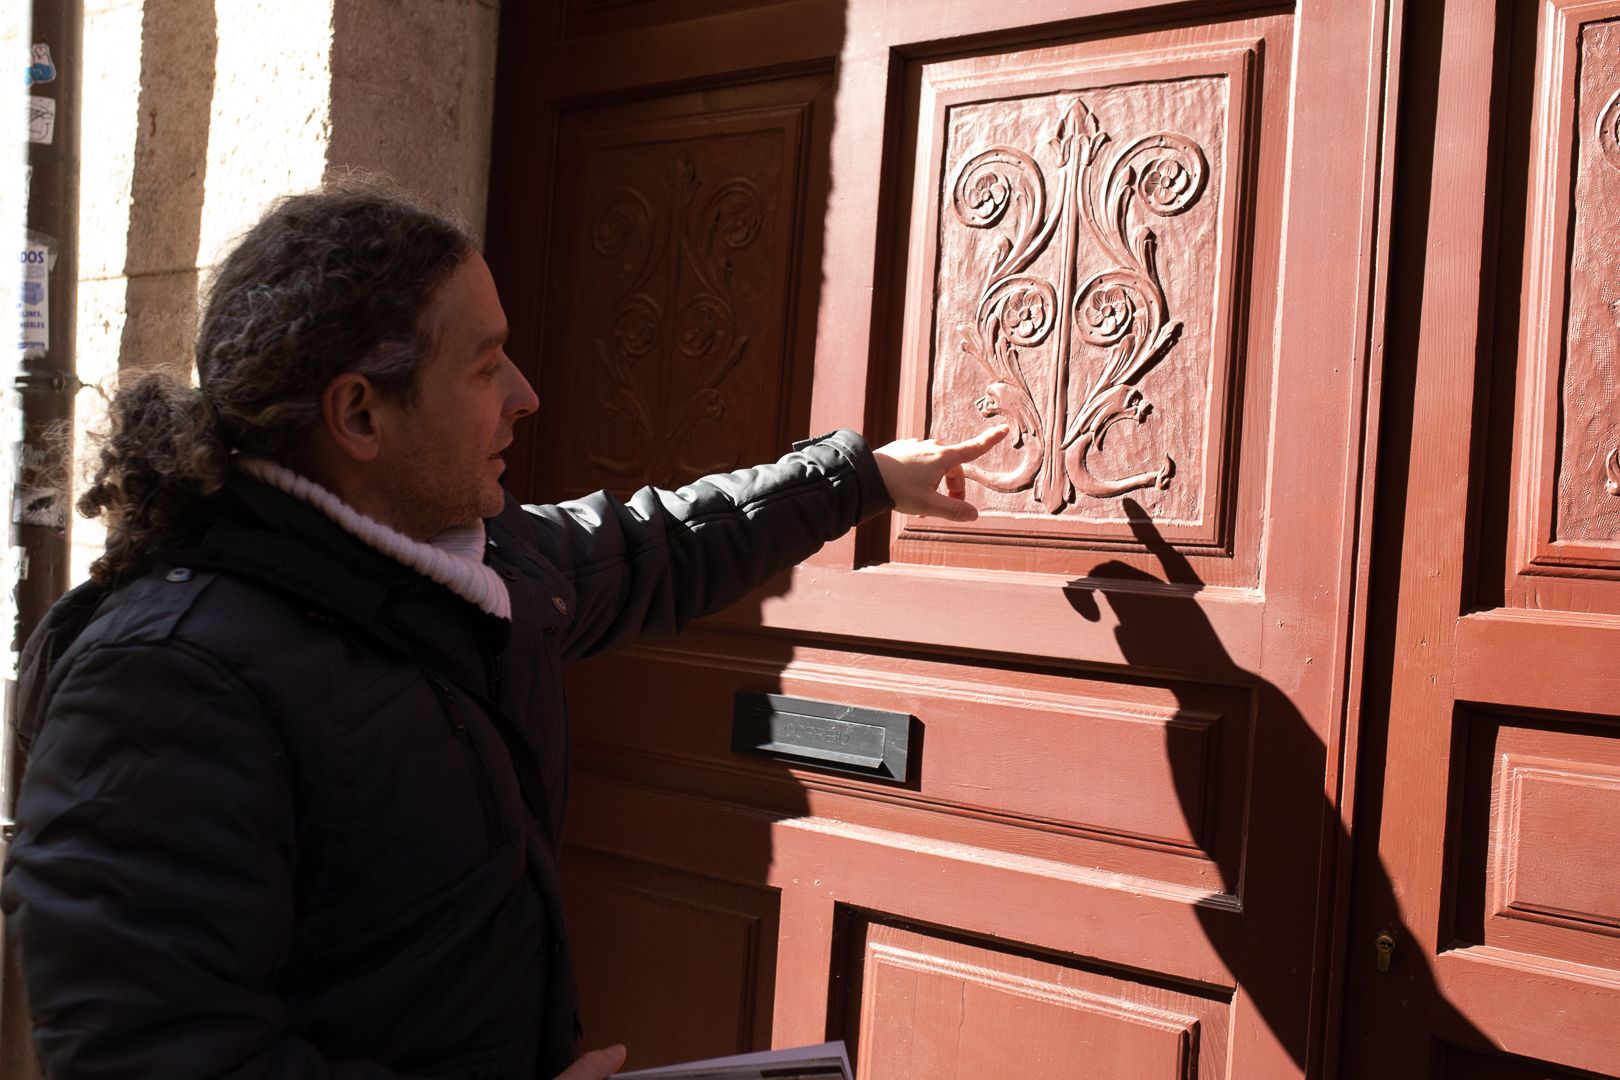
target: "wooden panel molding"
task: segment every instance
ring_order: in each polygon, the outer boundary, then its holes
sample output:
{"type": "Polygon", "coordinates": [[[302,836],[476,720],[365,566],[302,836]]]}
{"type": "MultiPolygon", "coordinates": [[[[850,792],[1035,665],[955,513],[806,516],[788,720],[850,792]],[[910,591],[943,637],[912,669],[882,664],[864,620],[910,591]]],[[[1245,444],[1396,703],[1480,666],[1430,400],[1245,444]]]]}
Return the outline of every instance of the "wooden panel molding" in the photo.
{"type": "Polygon", "coordinates": [[[798,892],[914,922],[951,927],[986,940],[1012,940],[1131,972],[1147,972],[1231,998],[1244,905],[1231,895],[955,842],[929,839],[820,814],[816,792],[797,813],[772,812],[582,772],[574,785],[573,843],[690,870],[695,875],[798,892]],[[1143,933],[1121,934],[1123,926],[1144,929],[1143,933]]]}
{"type": "MultiPolygon", "coordinates": [[[[1444,951],[1433,963],[1448,1000],[1460,1016],[1491,1018],[1490,1041],[1504,1052],[1527,1059],[1522,1066],[1545,1070],[1521,1074],[1541,1080],[1570,1080],[1587,1077],[1613,1077],[1620,1054],[1620,1029],[1613,1021],[1620,1012],[1620,978],[1583,964],[1561,962],[1485,946],[1444,951]]],[[[1482,1071],[1478,1075],[1489,1078],[1500,1074],[1482,1071]]],[[[1472,1079],[1476,1073],[1450,1073],[1472,1079]]]]}
{"type": "Polygon", "coordinates": [[[1188,684],[1128,685],[1070,674],[1026,672],[1010,687],[1004,670],[916,657],[877,656],[799,647],[792,658],[746,659],[730,654],[742,641],[726,638],[705,649],[700,638],[685,646],[637,646],[615,658],[616,679],[599,678],[591,661],[570,672],[570,699],[597,719],[578,733],[580,769],[608,768],[624,779],[677,789],[685,785],[763,808],[800,812],[806,809],[885,828],[1057,858],[1180,883],[1232,891],[1241,875],[1241,843],[1253,701],[1245,689],[1188,684]],[[912,782],[903,789],[736,754],[730,749],[731,701],[737,691],[777,693],[837,704],[900,712],[914,717],[912,782]],[[637,686],[687,686],[677,721],[638,706],[637,686]]]}
{"type": "Polygon", "coordinates": [[[711,95],[684,95],[568,112],[560,123],[560,175],[555,232],[559,252],[549,297],[552,313],[548,355],[564,361],[543,368],[542,398],[557,393],[570,407],[556,411],[557,429],[541,436],[543,473],[567,479],[548,489],[569,497],[602,488],[623,493],[648,483],[669,487],[714,472],[774,458],[790,440],[798,290],[812,105],[829,84],[817,75],[738,89],[734,108],[705,110],[711,95]]]}
{"type": "Polygon", "coordinates": [[[1518,474],[1518,573],[1620,579],[1620,2],[1565,2],[1549,4],[1532,155],[1531,220],[1526,256],[1528,282],[1521,346],[1525,416],[1518,474]]]}
{"type": "Polygon", "coordinates": [[[1231,558],[1252,285],[1271,281],[1271,255],[1257,255],[1254,231],[1260,158],[1279,149],[1258,112],[1265,54],[1286,36],[1286,18],[1245,23],[1246,38],[1221,25],[1200,27],[1170,40],[1140,38],[916,64],[916,179],[911,198],[899,411],[900,431],[956,440],[1000,421],[1015,435],[968,473],[984,512],[975,524],[901,521],[893,545],[899,561],[997,566],[995,548],[1019,549],[1009,565],[1033,570],[1075,565],[1058,552],[1136,547],[1142,541],[1133,519],[1150,519],[1156,538],[1183,550],[1231,558]],[[1044,559],[1023,554],[1033,547],[1055,552],[1044,559]]]}
{"type": "Polygon", "coordinates": [[[866,922],[853,932],[845,1038],[853,1045],[858,1080],[884,1080],[925,1076],[944,1080],[1006,1076],[1055,1079],[1081,1075],[1171,1080],[1201,1080],[1222,1075],[1226,1003],[1135,982],[1124,974],[1092,971],[1062,960],[879,922],[866,922]]]}
{"type": "Polygon", "coordinates": [[[1457,621],[1455,682],[1458,699],[1532,710],[1605,713],[1620,699],[1620,669],[1604,659],[1620,653],[1620,620],[1610,615],[1575,615],[1555,607],[1551,610],[1502,609],[1472,614],[1457,621]],[[1535,678],[1525,678],[1525,672],[1535,672],[1535,678]]]}
{"type": "Polygon", "coordinates": [[[1604,718],[1508,713],[1463,708],[1459,735],[1464,747],[1457,794],[1458,849],[1456,938],[1466,945],[1482,945],[1611,971],[1620,979],[1620,849],[1615,845],[1614,826],[1620,819],[1620,723],[1604,718]]]}
{"type": "MultiPolygon", "coordinates": [[[[928,764],[939,776],[929,787],[934,796],[962,806],[984,808],[1035,821],[1049,821],[1195,854],[1213,853],[1215,807],[1220,797],[1217,748],[1224,718],[1216,713],[1146,707],[1128,711],[1095,703],[1032,700],[1021,695],[991,695],[977,704],[987,727],[1003,731],[1001,738],[986,740],[987,731],[936,730],[928,764]]],[[[944,712],[942,696],[932,696],[935,716],[944,712]]]]}
{"type": "Polygon", "coordinates": [[[635,1032],[630,1069],[764,1048],[769,1042],[780,897],[774,889],[740,885],[572,844],[562,862],[565,896],[584,1020],[594,1044],[606,1045],[635,1032]],[[660,971],[660,985],[650,985],[642,975],[647,969],[660,971]]]}
{"type": "Polygon", "coordinates": [[[1195,1020],[1157,1011],[1129,1008],[1115,1000],[897,947],[874,944],[869,951],[865,976],[868,1007],[862,1020],[864,1050],[860,1077],[923,1075],[940,1077],[992,1075],[997,1065],[1025,1077],[1070,1075],[1073,1048],[1087,1047],[1087,1065],[1105,1074],[1183,1080],[1194,1075],[1198,1028],[1195,1020]],[[922,1030],[955,1031],[956,1037],[930,1045],[901,1023],[902,1017],[922,1030]],[[1008,1030],[1009,1016],[1023,1022],[1008,1030]]]}
{"type": "Polygon", "coordinates": [[[1542,921],[1575,929],[1620,933],[1620,861],[1612,856],[1615,846],[1612,828],[1620,819],[1620,768],[1576,767],[1563,761],[1505,755],[1501,761],[1498,797],[1505,805],[1494,875],[1498,884],[1497,916],[1542,921]]]}

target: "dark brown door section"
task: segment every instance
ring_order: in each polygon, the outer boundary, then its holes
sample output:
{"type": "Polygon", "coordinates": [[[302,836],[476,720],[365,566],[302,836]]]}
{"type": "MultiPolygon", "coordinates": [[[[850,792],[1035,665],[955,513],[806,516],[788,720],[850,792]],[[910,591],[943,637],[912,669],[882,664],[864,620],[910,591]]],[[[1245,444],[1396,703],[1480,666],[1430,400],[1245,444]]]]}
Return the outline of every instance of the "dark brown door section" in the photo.
{"type": "Polygon", "coordinates": [[[843,1037],[865,1078],[1095,1077],[1259,1080],[1302,1075],[1324,1055],[1341,753],[1350,687],[1367,382],[1375,311],[1386,10],[1375,0],[1254,7],[1084,0],[570,2],[506,6],[490,252],[514,325],[512,353],[529,366],[543,399],[511,481],[526,498],[665,483],[772,456],[794,438],[834,427],[950,439],[1001,421],[1018,431],[974,476],[986,513],[973,525],[881,518],[743,604],[674,641],[647,643],[574,670],[575,776],[565,867],[590,1042],[628,1041],[634,1064],[843,1037]],[[909,740],[898,768],[814,766],[815,746],[878,736],[818,719],[815,703],[897,713],[909,740]],[[785,706],[778,758],[732,749],[740,693],[799,698],[785,706]]]}

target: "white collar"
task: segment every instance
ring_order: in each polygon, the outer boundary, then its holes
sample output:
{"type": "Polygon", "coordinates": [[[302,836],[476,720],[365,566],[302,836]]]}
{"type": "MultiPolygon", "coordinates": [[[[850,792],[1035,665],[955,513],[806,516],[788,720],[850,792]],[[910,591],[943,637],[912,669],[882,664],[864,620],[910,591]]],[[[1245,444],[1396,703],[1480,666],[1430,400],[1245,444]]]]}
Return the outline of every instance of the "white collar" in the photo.
{"type": "Polygon", "coordinates": [[[485,529],[482,519],[443,531],[424,544],[358,511],[329,490],[286,467],[266,459],[237,456],[236,463],[247,474],[318,509],[347,532],[386,555],[442,585],[489,614],[511,621],[511,599],[505,581],[483,561],[485,529]]]}

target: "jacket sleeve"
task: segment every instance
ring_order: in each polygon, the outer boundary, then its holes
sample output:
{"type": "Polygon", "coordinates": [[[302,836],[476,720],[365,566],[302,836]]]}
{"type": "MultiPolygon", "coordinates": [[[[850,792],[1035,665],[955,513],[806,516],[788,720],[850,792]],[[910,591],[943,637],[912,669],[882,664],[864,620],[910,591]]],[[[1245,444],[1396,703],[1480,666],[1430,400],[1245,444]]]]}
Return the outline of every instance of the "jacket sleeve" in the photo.
{"type": "Polygon", "coordinates": [[[289,779],[276,735],[251,692],[213,658],[173,641],[87,649],[56,691],[29,762],[18,809],[19,832],[7,860],[2,900],[8,934],[16,945],[42,1063],[52,1078],[121,1077],[379,1080],[397,1075],[373,1064],[325,1062],[310,1043],[284,1036],[287,1019],[273,981],[288,950],[293,916],[293,809],[289,779]]]}
{"type": "Polygon", "coordinates": [[[675,633],[691,619],[724,607],[811,554],[861,521],[893,506],[869,447],[858,433],[841,431],[802,443],[775,464],[710,476],[674,491],[645,487],[624,503],[605,492],[554,506],[529,506],[541,548],[555,556],[577,593],[563,648],[567,659],[589,655],[639,635],[675,633]]]}

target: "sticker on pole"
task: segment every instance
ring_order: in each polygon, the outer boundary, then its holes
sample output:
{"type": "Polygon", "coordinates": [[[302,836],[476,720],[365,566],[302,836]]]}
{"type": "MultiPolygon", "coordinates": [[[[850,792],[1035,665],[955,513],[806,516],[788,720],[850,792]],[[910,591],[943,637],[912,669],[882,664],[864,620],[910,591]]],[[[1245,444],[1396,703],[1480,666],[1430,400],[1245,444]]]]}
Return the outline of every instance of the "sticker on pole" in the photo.
{"type": "Polygon", "coordinates": [[[13,488],[13,524],[40,526],[60,532],[67,527],[67,511],[66,502],[61,492],[47,488],[18,485],[13,488]]]}
{"type": "Polygon", "coordinates": [[[46,355],[49,350],[48,322],[49,318],[49,248],[44,244],[28,240],[21,250],[20,287],[17,306],[20,320],[19,348],[24,359],[46,355]]]}
{"type": "Polygon", "coordinates": [[[40,526],[60,533],[66,529],[68,518],[68,497],[64,485],[65,474],[60,457],[52,448],[23,441],[12,444],[16,465],[16,482],[12,490],[12,524],[40,526]]]}
{"type": "Polygon", "coordinates": [[[32,45],[31,60],[26,72],[26,84],[30,87],[37,84],[47,83],[56,80],[57,70],[52,60],[48,44],[41,43],[32,45]]]}
{"type": "Polygon", "coordinates": [[[29,95],[28,118],[29,140],[32,144],[53,144],[57,103],[54,98],[36,95],[29,95]]]}

